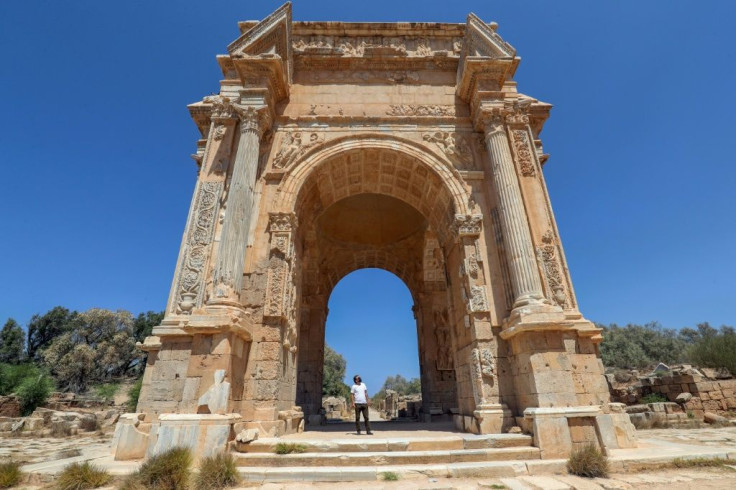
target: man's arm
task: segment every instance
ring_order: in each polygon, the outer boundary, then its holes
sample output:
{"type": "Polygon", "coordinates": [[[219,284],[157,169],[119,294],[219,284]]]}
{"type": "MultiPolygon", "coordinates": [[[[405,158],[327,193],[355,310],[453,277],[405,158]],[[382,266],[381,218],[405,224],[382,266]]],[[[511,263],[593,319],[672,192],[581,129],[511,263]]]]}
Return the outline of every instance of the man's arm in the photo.
{"type": "Polygon", "coordinates": [[[350,397],[351,401],[351,407],[355,408],[355,402],[354,395],[351,391],[350,397]]]}

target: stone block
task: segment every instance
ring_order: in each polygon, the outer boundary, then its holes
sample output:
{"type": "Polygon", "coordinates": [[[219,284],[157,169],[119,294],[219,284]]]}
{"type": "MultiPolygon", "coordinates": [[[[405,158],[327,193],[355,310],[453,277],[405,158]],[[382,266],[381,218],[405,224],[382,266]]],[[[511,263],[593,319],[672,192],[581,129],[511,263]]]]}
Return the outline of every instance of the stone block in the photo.
{"type": "Polygon", "coordinates": [[[598,434],[600,434],[601,440],[600,442],[605,450],[618,449],[619,447],[618,441],[616,435],[616,429],[611,414],[603,414],[595,417],[595,422],[598,434]]]}
{"type": "Polygon", "coordinates": [[[540,454],[542,459],[567,458],[572,450],[572,442],[566,417],[542,417],[536,416],[533,422],[534,445],[540,449],[540,454]]]}

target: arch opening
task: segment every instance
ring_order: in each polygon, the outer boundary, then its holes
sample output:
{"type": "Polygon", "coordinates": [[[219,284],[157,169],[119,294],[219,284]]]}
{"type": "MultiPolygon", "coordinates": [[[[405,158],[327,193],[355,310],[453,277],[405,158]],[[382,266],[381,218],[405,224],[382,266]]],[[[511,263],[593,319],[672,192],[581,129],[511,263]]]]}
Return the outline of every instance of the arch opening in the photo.
{"type": "MultiPolygon", "coordinates": [[[[396,275],[410,291],[422,393],[421,420],[449,418],[453,407],[457,407],[453,330],[450,326],[451,311],[445,250],[452,245],[451,224],[456,211],[456,200],[443,180],[422,162],[394,150],[384,149],[355,149],[338,154],[315,166],[295,193],[294,209],[299,223],[296,238],[299,269],[296,274],[300,294],[299,351],[296,400],[308,417],[318,415],[322,401],[322,382],[328,305],[331,296],[341,280],[355,271],[367,269],[382,269],[396,275]]],[[[376,393],[385,379],[372,380],[371,393],[376,393]]]]}

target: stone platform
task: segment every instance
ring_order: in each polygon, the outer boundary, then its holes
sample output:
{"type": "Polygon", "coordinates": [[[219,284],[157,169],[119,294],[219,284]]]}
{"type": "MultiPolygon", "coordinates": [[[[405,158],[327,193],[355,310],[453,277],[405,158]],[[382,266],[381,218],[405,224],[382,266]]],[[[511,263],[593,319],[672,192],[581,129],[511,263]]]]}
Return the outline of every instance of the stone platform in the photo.
{"type": "MultiPolygon", "coordinates": [[[[524,451],[536,452],[536,448],[528,446],[528,436],[516,435],[477,436],[445,430],[425,430],[421,424],[413,424],[418,430],[399,430],[407,426],[376,423],[373,436],[349,434],[349,424],[329,425],[323,431],[309,432],[283,437],[279,441],[303,444],[312,452],[280,456],[269,452],[276,442],[265,438],[254,442],[251,452],[238,454],[240,460],[251,458],[252,462],[260,461],[260,465],[240,466],[244,484],[353,481],[376,486],[386,472],[395,472],[404,483],[421,482],[425,484],[433,479],[502,479],[509,489],[508,478],[534,488],[531,482],[552,475],[565,475],[565,459],[539,460],[537,454],[519,458],[524,451]],[[330,462],[330,466],[311,466],[280,467],[278,462],[292,466],[294,457],[330,462]],[[410,463],[400,460],[407,454],[418,458],[410,463]],[[478,460],[461,460],[471,454],[478,460]],[[434,450],[427,450],[429,444],[434,445],[434,450]]],[[[736,466],[736,428],[729,427],[718,429],[669,429],[642,431],[638,432],[640,448],[613,450],[609,457],[612,473],[625,473],[654,469],[676,458],[714,457],[733,459],[736,466]]],[[[80,447],[81,455],[71,458],[40,461],[24,466],[24,472],[53,476],[71,462],[89,461],[106,468],[114,475],[124,475],[136,470],[141,462],[114,461],[107,447],[102,447],[99,440],[90,440],[90,447],[80,447]]],[[[16,442],[28,446],[30,441],[7,439],[2,442],[16,442]]]]}

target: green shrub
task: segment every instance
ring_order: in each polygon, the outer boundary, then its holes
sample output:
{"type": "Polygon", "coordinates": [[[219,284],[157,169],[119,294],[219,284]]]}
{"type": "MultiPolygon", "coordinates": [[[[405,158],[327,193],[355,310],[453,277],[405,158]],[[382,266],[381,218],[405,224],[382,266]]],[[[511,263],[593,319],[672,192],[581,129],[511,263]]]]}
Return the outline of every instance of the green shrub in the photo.
{"type": "Polygon", "coordinates": [[[39,375],[25,378],[16,391],[16,393],[19,398],[21,406],[21,415],[25,416],[29,415],[39,406],[45,403],[53,388],[53,384],[50,378],[45,374],[39,374],[39,375]]]}
{"type": "Polygon", "coordinates": [[[20,469],[20,463],[11,461],[0,464],[0,489],[10,488],[19,484],[23,475],[20,469]]]}
{"type": "Polygon", "coordinates": [[[275,449],[275,453],[281,455],[285,454],[298,453],[302,453],[306,451],[307,447],[303,444],[291,443],[277,443],[275,449]]]}
{"type": "Polygon", "coordinates": [[[657,393],[652,393],[642,397],[638,402],[642,404],[657,403],[666,402],[669,400],[664,396],[657,393]]]}
{"type": "Polygon", "coordinates": [[[399,480],[399,476],[397,473],[388,471],[390,472],[383,472],[382,475],[382,479],[386,481],[397,481],[399,480]]]}
{"type": "Polygon", "coordinates": [[[213,456],[204,458],[200,462],[199,471],[195,478],[195,490],[216,490],[237,485],[240,479],[236,461],[230,453],[222,452],[213,456]]]}
{"type": "Polygon", "coordinates": [[[128,393],[129,398],[127,402],[127,408],[129,412],[134,412],[136,411],[139,398],[142,387],[142,378],[138,380],[137,379],[136,383],[129,388],[128,393]]]}
{"type": "Polygon", "coordinates": [[[696,341],[689,351],[689,356],[692,362],[698,365],[705,367],[718,368],[725,367],[732,373],[736,373],[736,333],[727,327],[722,327],[720,332],[707,334],[696,341]]]}
{"type": "Polygon", "coordinates": [[[96,466],[88,462],[82,463],[74,463],[67,466],[58,477],[56,481],[56,487],[60,490],[81,490],[97,488],[106,484],[111,480],[111,476],[107,471],[96,466]]]}
{"type": "Polygon", "coordinates": [[[118,391],[120,387],[119,383],[106,383],[93,387],[93,391],[95,392],[96,396],[103,399],[107,403],[111,402],[118,391]]]}
{"type": "Polygon", "coordinates": [[[593,444],[589,444],[579,449],[574,450],[568,460],[567,466],[568,473],[579,476],[591,478],[604,477],[608,477],[609,465],[607,457],[603,454],[597,446],[593,444]]]}
{"type": "Polygon", "coordinates": [[[153,490],[188,490],[191,472],[192,456],[189,449],[180,447],[171,449],[144,462],[138,471],[127,478],[123,484],[122,490],[148,489],[153,490]]]}
{"type": "Polygon", "coordinates": [[[36,377],[41,373],[38,367],[30,363],[15,365],[0,363],[0,395],[8,395],[14,393],[24,380],[28,378],[36,377]]]}

